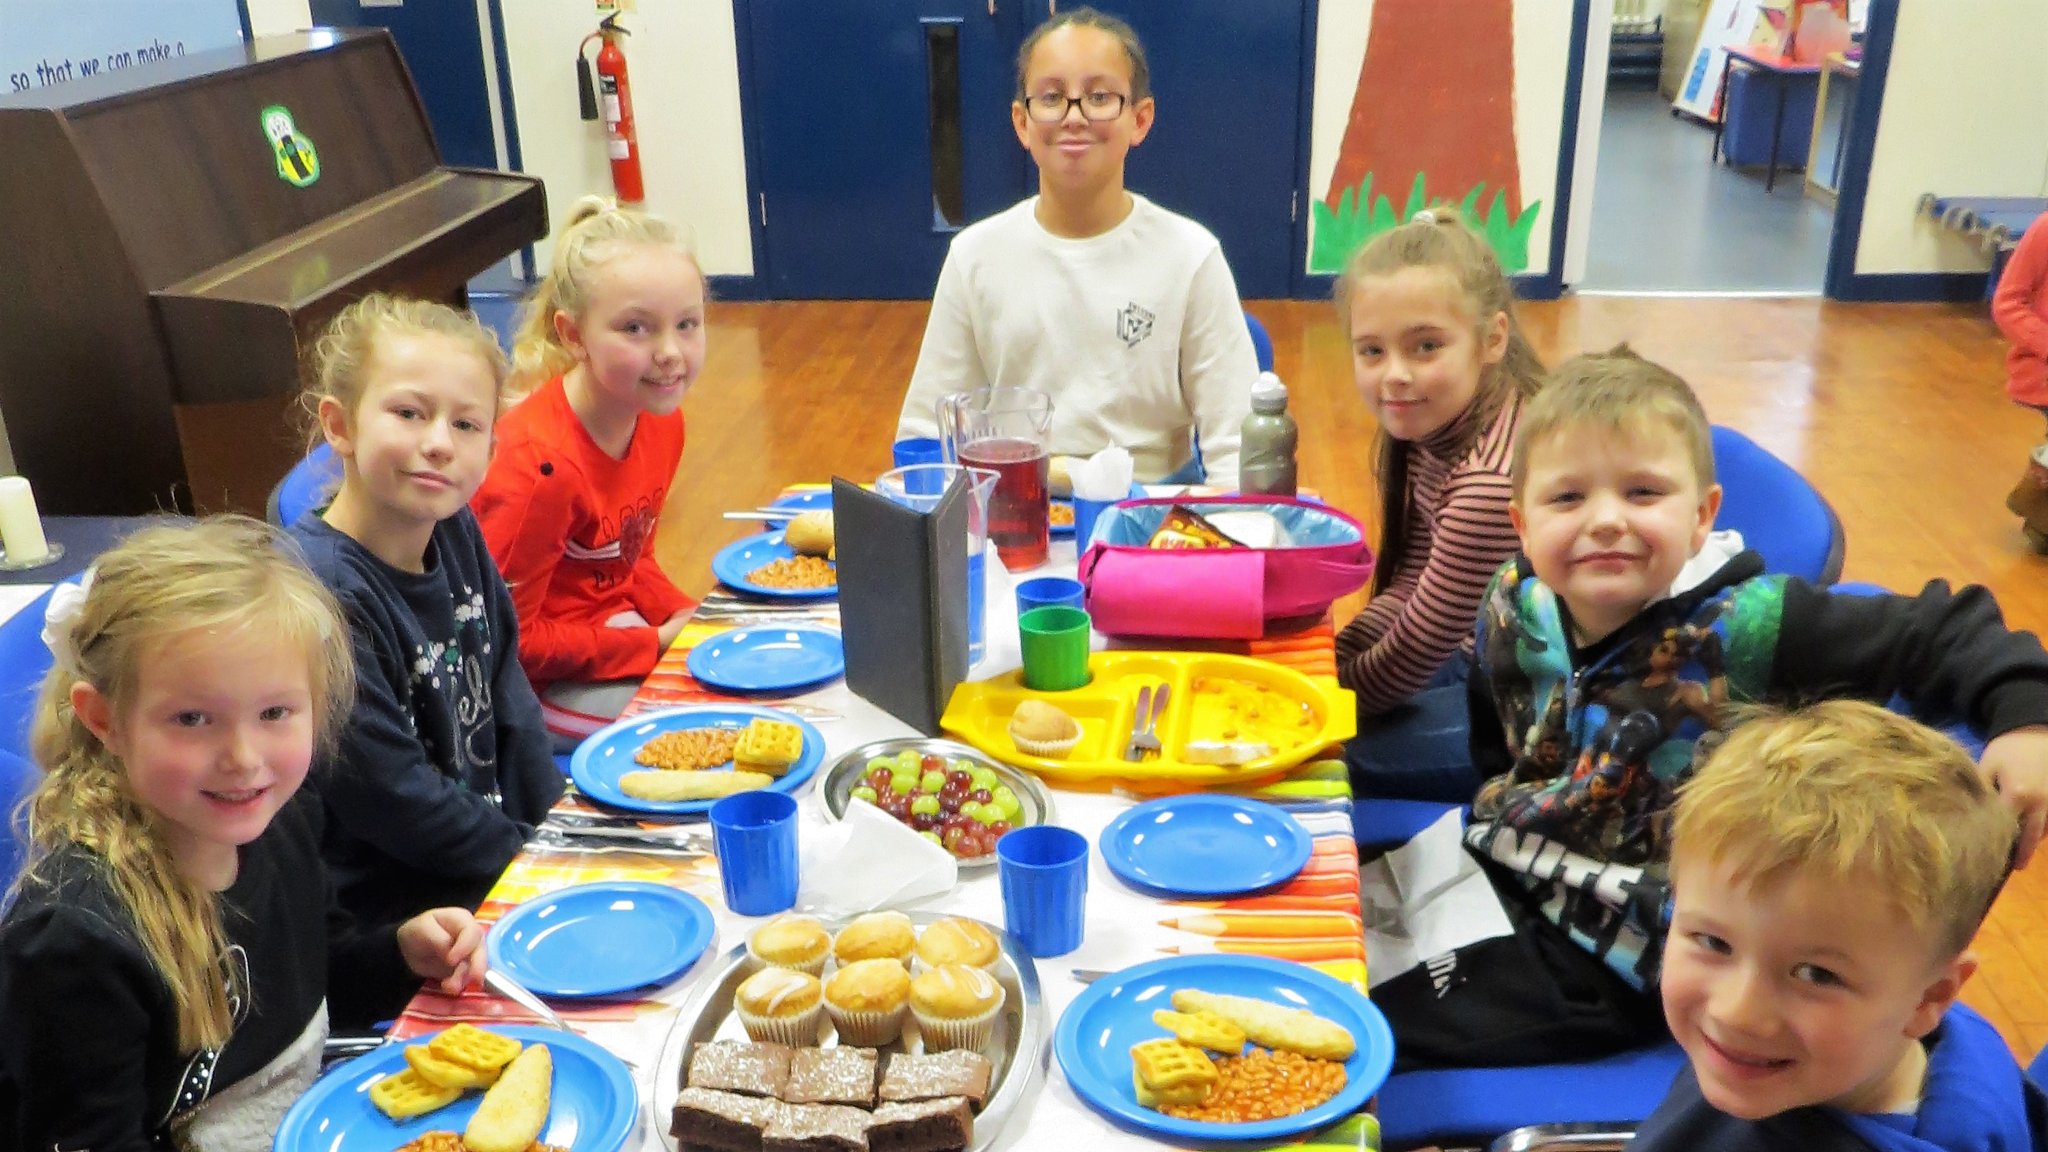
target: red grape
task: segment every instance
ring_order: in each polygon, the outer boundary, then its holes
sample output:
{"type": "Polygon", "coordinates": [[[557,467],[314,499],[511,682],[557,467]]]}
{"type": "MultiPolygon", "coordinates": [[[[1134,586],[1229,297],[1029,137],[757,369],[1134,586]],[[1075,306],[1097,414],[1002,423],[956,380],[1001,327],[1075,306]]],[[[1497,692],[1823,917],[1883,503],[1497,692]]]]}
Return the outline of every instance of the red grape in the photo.
{"type": "Polygon", "coordinates": [[[991,837],[999,838],[1011,830],[1011,825],[1005,821],[998,820],[987,825],[987,832],[991,837]]]}
{"type": "Polygon", "coordinates": [[[948,766],[944,758],[937,755],[928,753],[923,756],[920,763],[921,772],[939,771],[944,772],[948,766]]]}
{"type": "Polygon", "coordinates": [[[975,802],[984,804],[989,803],[992,799],[992,794],[990,790],[986,789],[974,789],[969,794],[969,798],[975,802]]]}

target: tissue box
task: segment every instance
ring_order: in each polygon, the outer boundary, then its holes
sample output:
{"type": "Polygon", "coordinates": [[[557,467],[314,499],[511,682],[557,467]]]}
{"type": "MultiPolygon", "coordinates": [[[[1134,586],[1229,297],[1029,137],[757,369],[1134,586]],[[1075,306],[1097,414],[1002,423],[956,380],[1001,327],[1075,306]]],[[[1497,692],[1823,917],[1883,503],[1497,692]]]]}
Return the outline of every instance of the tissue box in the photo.
{"type": "Polygon", "coordinates": [[[1373,572],[1373,558],[1360,523],[1340,511],[1315,501],[1255,496],[1205,499],[1165,498],[1126,502],[1103,512],[1078,568],[1093,626],[1106,634],[1194,638],[1255,639],[1265,634],[1271,621],[1322,614],[1334,600],[1364,586],[1373,572]],[[1188,550],[1151,549],[1146,543],[1177,503],[1204,515],[1251,510],[1267,512],[1281,525],[1291,543],[1283,547],[1188,550]]]}

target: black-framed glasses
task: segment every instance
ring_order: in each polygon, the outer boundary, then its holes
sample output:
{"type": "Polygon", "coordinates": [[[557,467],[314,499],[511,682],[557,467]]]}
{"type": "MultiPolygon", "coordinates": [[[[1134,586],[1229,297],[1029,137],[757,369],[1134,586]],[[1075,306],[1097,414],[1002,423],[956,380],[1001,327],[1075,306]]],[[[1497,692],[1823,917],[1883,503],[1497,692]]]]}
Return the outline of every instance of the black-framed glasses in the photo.
{"type": "Polygon", "coordinates": [[[1030,96],[1025,102],[1029,117],[1036,122],[1051,124],[1063,121],[1071,108],[1078,107],[1087,121],[1113,121],[1122,114],[1128,99],[1123,93],[1109,91],[1091,91],[1077,97],[1069,97],[1060,92],[1048,91],[1030,96]]]}

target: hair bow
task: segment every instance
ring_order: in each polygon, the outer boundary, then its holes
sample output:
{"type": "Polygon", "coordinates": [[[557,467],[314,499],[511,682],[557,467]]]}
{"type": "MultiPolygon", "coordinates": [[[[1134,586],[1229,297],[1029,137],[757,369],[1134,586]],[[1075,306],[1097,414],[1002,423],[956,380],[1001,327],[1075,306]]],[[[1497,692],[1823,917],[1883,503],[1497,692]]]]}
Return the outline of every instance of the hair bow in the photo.
{"type": "Polygon", "coordinates": [[[60,666],[76,668],[79,654],[76,638],[75,623],[89,596],[94,574],[89,568],[75,584],[61,583],[52,590],[46,608],[41,637],[60,666]]]}
{"type": "Polygon", "coordinates": [[[1416,212],[1411,218],[1410,223],[1433,225],[1439,223],[1436,214],[1430,209],[1426,208],[1416,212]]]}

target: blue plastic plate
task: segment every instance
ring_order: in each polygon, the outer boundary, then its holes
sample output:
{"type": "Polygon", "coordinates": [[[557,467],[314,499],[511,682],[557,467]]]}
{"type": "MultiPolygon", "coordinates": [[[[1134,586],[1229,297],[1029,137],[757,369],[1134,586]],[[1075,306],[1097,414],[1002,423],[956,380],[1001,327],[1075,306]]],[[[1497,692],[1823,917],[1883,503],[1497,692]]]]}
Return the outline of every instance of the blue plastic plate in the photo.
{"type": "Polygon", "coordinates": [[[1165,958],[1113,973],[1089,985],[1063,1012],[1053,1037],[1055,1053],[1071,1087],[1086,1103],[1122,1126],[1167,1137],[1221,1141],[1261,1140],[1294,1135],[1334,1123],[1362,1108],[1384,1082],[1393,1059],[1393,1037],[1383,1017],[1361,992],[1305,965],[1254,956],[1204,955],[1165,958]],[[1187,988],[1252,997],[1312,1012],[1349,1029],[1358,1047],[1345,1065],[1346,1085],[1334,1098],[1306,1112],[1272,1120],[1235,1124],[1180,1120],[1137,1104],[1129,1052],[1133,1044],[1169,1035],[1150,1018],[1153,1011],[1170,1007],[1171,992],[1187,988]]]}
{"type": "MultiPolygon", "coordinates": [[[[407,1069],[401,1045],[389,1044],[329,1071],[291,1107],[277,1131],[273,1146],[276,1152],[390,1152],[430,1131],[463,1131],[483,1096],[474,1090],[445,1108],[405,1121],[392,1121],[370,1103],[368,1088],[378,1080],[407,1069]]],[[[549,1120],[539,1141],[579,1152],[618,1152],[632,1132],[638,1115],[638,1097],[630,1072],[618,1058],[580,1035],[540,1027],[492,1025],[488,1030],[549,1047],[553,1063],[553,1084],[549,1120]]]]}
{"type": "Polygon", "coordinates": [[[1073,504],[1070,499],[1060,498],[1051,498],[1050,505],[1055,508],[1064,507],[1068,513],[1068,519],[1064,524],[1055,522],[1049,525],[1049,533],[1052,538],[1064,538],[1073,536],[1075,531],[1075,524],[1072,518],[1073,510],[1073,504]]]}
{"type": "MultiPolygon", "coordinates": [[[[788,494],[773,501],[765,507],[779,509],[789,509],[793,513],[808,511],[831,511],[833,506],[831,489],[821,489],[788,494]]],[[[786,527],[787,521],[764,521],[767,531],[781,530],[786,527]]]]}
{"type": "Polygon", "coordinates": [[[745,537],[728,545],[715,554],[712,561],[712,570],[717,579],[728,587],[759,596],[792,599],[814,599],[836,596],[836,583],[825,587],[797,589],[769,587],[747,581],[748,574],[775,560],[792,558],[796,553],[786,544],[783,531],[773,531],[745,537]]]}
{"type": "Polygon", "coordinates": [[[1311,837],[1293,817],[1269,803],[1227,795],[1186,795],[1144,802],[1118,815],[1100,834],[1099,847],[1105,862],[1119,877],[1142,890],[1163,895],[1204,897],[1237,894],[1269,887],[1293,878],[1306,864],[1311,854],[1311,837]]]}
{"type": "Polygon", "coordinates": [[[570,759],[570,776],[579,791],[590,800],[612,808],[663,815],[691,815],[705,813],[715,800],[661,802],[634,798],[621,791],[618,781],[625,773],[644,769],[633,758],[642,745],[661,732],[717,726],[741,730],[756,717],[798,724],[803,732],[803,752],[789,772],[771,784],[769,790],[793,793],[812,777],[824,758],[825,741],[816,728],[787,712],[743,705],[689,706],[638,715],[612,724],[586,738],[570,759]]]}
{"type": "Polygon", "coordinates": [[[567,999],[601,997],[665,984],[687,970],[707,949],[715,932],[712,914],[700,900],[673,887],[645,882],[597,882],[559,890],[518,905],[495,923],[487,938],[487,962],[539,995],[567,999]]]}
{"type": "Polygon", "coordinates": [[[687,665],[692,676],[706,686],[737,691],[771,691],[801,687],[824,682],[843,674],[845,667],[844,645],[839,633],[817,628],[786,626],[763,626],[729,631],[697,645],[688,653],[687,665]]]}

